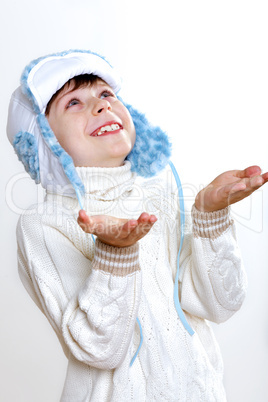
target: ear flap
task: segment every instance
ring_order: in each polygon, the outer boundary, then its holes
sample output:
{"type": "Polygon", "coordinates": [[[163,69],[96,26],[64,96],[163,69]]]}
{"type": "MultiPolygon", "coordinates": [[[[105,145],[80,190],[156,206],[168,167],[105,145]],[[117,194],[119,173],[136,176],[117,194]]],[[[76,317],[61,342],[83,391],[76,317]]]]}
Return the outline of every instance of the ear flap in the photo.
{"type": "Polygon", "coordinates": [[[171,143],[167,135],[163,130],[156,126],[152,126],[148,121],[144,114],[141,113],[135,109],[130,105],[126,104],[120,99],[124,104],[128,110],[133,120],[136,131],[136,142],[131,152],[126,158],[131,164],[131,170],[144,177],[151,177],[163,170],[168,163],[171,153],[171,143]]]}
{"type": "MultiPolygon", "coordinates": [[[[71,184],[76,193],[80,205],[82,205],[81,196],[83,196],[85,192],[84,184],[82,182],[75,168],[73,161],[71,157],[62,147],[59,143],[55,135],[50,127],[46,116],[40,113],[37,117],[37,121],[39,126],[42,133],[43,139],[55,158],[54,162],[56,171],[58,176],[59,174],[61,167],[65,175],[71,184]]],[[[65,180],[64,181],[64,185],[66,185],[65,180]]]]}
{"type": "Polygon", "coordinates": [[[19,160],[23,163],[25,169],[30,175],[33,180],[38,184],[40,183],[40,177],[39,162],[37,144],[36,138],[31,133],[27,132],[20,131],[20,132],[16,134],[14,138],[13,143],[14,148],[19,160]]]}

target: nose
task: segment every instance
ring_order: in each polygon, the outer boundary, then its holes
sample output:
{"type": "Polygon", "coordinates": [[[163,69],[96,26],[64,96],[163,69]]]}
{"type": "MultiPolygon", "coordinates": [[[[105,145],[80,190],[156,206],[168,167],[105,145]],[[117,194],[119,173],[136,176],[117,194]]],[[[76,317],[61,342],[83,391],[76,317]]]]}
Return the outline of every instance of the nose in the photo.
{"type": "Polygon", "coordinates": [[[93,112],[94,115],[97,115],[105,111],[112,110],[111,105],[109,101],[105,99],[96,98],[95,101],[92,112],[93,112]]]}

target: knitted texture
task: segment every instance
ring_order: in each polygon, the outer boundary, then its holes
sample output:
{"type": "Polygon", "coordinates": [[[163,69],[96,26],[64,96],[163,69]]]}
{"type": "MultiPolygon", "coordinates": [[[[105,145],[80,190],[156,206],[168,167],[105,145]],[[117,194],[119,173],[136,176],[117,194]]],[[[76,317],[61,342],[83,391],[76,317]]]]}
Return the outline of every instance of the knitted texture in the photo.
{"type": "Polygon", "coordinates": [[[94,262],[91,269],[101,269],[102,271],[110,273],[116,276],[124,276],[139,270],[139,260],[138,243],[130,247],[117,248],[112,246],[107,245],[101,242],[97,238],[95,245],[95,255],[94,262]]]}
{"type": "Polygon", "coordinates": [[[192,209],[193,223],[193,234],[196,236],[214,239],[221,235],[233,222],[230,217],[228,208],[221,210],[213,212],[199,212],[193,205],[192,209]]]}
{"type": "MultiPolygon", "coordinates": [[[[96,242],[96,251],[91,236],[82,231],[76,221],[79,208],[76,199],[48,194],[41,214],[24,215],[18,224],[19,270],[22,281],[36,303],[47,317],[58,336],[69,361],[69,365],[61,402],[104,401],[120,402],[135,401],[143,402],[154,401],[191,401],[222,402],[226,400],[222,383],[223,369],[219,349],[207,320],[222,322],[230,317],[238,310],[245,295],[246,280],[236,243],[234,225],[230,224],[217,238],[193,236],[190,230],[189,214],[187,214],[186,231],[182,251],[179,289],[181,305],[196,334],[189,336],[178,317],[174,306],[173,293],[177,254],[180,242],[180,218],[176,192],[170,189],[169,185],[157,179],[151,179],[139,184],[135,182],[129,164],[119,168],[78,168],[77,172],[88,189],[85,196],[85,209],[89,215],[102,213],[124,218],[137,218],[143,211],[156,214],[158,220],[149,233],[139,243],[139,269],[137,263],[135,247],[124,251],[96,242]],[[138,316],[143,332],[143,344],[132,367],[130,362],[136,351],[140,341],[139,327],[136,321],[138,316]],[[97,187],[102,180],[103,190],[97,187]],[[92,186],[87,186],[87,180],[91,180],[92,186]],[[94,192],[94,182],[98,191],[94,192]]],[[[210,226],[203,215],[196,213],[196,234],[200,231],[200,226],[210,226]]],[[[217,213],[209,216],[208,222],[217,219],[217,213]]]]}

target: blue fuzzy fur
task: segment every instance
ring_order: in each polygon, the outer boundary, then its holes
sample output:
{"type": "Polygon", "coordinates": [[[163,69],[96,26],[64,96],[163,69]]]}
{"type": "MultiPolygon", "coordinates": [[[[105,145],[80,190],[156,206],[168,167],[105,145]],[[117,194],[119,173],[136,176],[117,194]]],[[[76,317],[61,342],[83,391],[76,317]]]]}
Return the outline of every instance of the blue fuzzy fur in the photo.
{"type": "Polygon", "coordinates": [[[30,73],[34,66],[38,64],[40,61],[49,57],[56,56],[64,56],[71,53],[86,53],[95,55],[103,59],[104,60],[112,67],[110,63],[106,60],[106,58],[96,53],[89,50],[82,50],[77,49],[73,50],[70,50],[51,54],[38,58],[29,63],[25,68],[21,76],[21,81],[20,79],[22,91],[31,102],[33,106],[35,112],[38,114],[41,112],[39,107],[34,96],[31,91],[28,85],[28,77],[30,73]]]}
{"type": "Polygon", "coordinates": [[[37,142],[34,136],[28,132],[24,132],[20,131],[14,138],[13,142],[13,146],[17,155],[19,160],[24,164],[25,170],[29,173],[31,177],[37,184],[40,183],[40,177],[39,162],[38,155],[37,142]]]}
{"type": "Polygon", "coordinates": [[[86,192],[83,184],[77,173],[72,159],[68,153],[63,149],[59,143],[50,127],[48,122],[46,118],[43,114],[38,114],[37,121],[41,130],[44,139],[48,146],[51,150],[54,155],[58,158],[62,166],[67,177],[73,186],[76,192],[82,195],[86,192]]]}
{"type": "Polygon", "coordinates": [[[144,177],[151,177],[155,175],[165,168],[171,155],[171,144],[167,135],[163,130],[156,126],[152,126],[148,121],[145,115],[134,109],[131,105],[125,104],[133,120],[136,131],[136,141],[131,153],[125,158],[131,162],[131,170],[144,177]]]}

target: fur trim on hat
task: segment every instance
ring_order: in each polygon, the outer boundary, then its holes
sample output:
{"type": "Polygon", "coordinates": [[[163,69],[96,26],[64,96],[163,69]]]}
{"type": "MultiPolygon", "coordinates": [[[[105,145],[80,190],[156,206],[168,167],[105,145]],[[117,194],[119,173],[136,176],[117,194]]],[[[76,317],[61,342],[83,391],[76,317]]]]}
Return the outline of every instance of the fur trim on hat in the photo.
{"type": "Polygon", "coordinates": [[[84,194],[85,190],[84,186],[76,171],[73,161],[70,155],[62,148],[49,125],[47,118],[42,114],[38,114],[37,121],[41,130],[44,139],[46,143],[52,152],[59,160],[62,166],[67,177],[73,186],[77,194],[78,191],[82,195],[84,194]]]}
{"type": "Polygon", "coordinates": [[[135,144],[131,152],[126,158],[131,164],[131,170],[144,177],[151,177],[159,173],[167,164],[171,155],[171,143],[166,133],[160,128],[156,126],[152,126],[148,121],[145,115],[134,109],[131,105],[125,104],[133,120],[136,131],[136,139],[135,144]]]}
{"type": "Polygon", "coordinates": [[[40,183],[40,179],[39,162],[38,156],[37,143],[35,137],[31,133],[25,132],[20,131],[15,137],[13,142],[13,146],[17,155],[19,160],[23,163],[25,169],[30,175],[33,180],[38,184],[40,183]]]}

